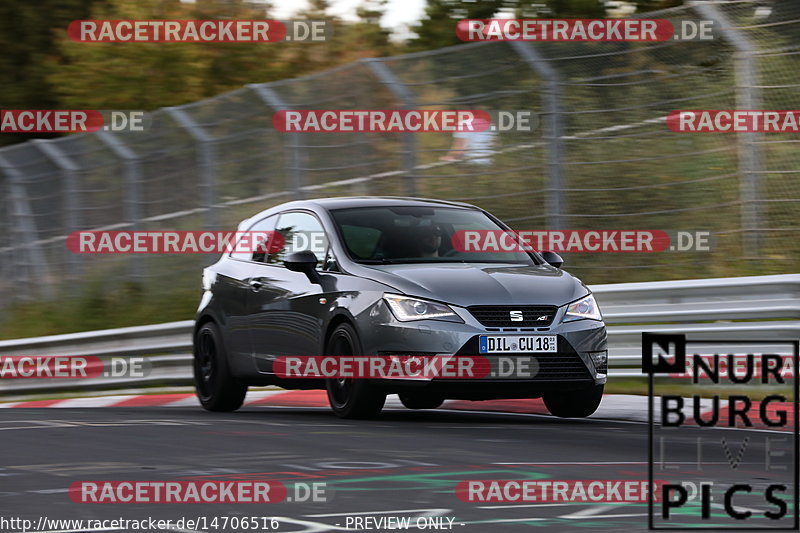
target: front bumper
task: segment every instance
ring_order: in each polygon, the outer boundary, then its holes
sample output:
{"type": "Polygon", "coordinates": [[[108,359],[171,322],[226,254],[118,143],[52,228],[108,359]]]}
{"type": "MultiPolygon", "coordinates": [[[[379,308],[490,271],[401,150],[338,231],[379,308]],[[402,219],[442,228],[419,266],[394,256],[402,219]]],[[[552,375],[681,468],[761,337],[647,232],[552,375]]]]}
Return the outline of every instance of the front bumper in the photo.
{"type": "MultiPolygon", "coordinates": [[[[478,355],[478,339],[480,335],[556,335],[558,339],[558,353],[536,354],[502,354],[508,357],[524,356],[536,358],[537,373],[529,378],[504,378],[409,380],[381,380],[378,384],[390,391],[399,391],[412,389],[441,392],[445,397],[471,399],[477,396],[491,398],[506,397],[510,398],[527,397],[551,390],[578,389],[605,383],[607,378],[607,332],[603,322],[585,319],[562,323],[564,308],[560,308],[549,327],[532,328],[486,328],[464,308],[451,306],[464,323],[431,320],[399,322],[385,304],[381,302],[375,305],[366,316],[359,317],[358,329],[365,354],[437,354],[478,355]]],[[[483,355],[489,359],[494,355],[483,355]]]]}

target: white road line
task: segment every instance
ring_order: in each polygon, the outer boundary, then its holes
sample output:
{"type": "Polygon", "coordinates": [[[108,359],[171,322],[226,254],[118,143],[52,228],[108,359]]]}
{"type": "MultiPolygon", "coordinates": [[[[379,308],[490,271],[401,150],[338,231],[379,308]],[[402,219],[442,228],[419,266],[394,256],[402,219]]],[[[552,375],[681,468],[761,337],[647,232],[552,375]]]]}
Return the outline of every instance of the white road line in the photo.
{"type": "Polygon", "coordinates": [[[426,509],[403,509],[397,510],[375,511],[349,512],[342,513],[316,514],[303,515],[308,517],[317,518],[346,516],[367,515],[414,513],[418,513],[422,512],[424,513],[417,516],[438,516],[452,511],[452,509],[444,508],[428,508],[426,509]]]}
{"type": "MultiPolygon", "coordinates": [[[[556,462],[496,462],[490,464],[499,465],[596,465],[600,464],[615,465],[645,465],[650,464],[646,461],[598,461],[586,462],[564,461],[558,461],[556,462]]],[[[687,462],[687,464],[694,464],[694,462],[687,462]]]]}
{"type": "Polygon", "coordinates": [[[460,525],[480,524],[497,523],[527,522],[538,521],[543,521],[552,520],[549,518],[540,518],[529,518],[507,519],[494,519],[474,521],[468,521],[460,522],[460,525]]]}
{"type": "MultiPolygon", "coordinates": [[[[562,462],[512,462],[490,463],[496,465],[529,465],[533,466],[538,465],[574,465],[578,466],[605,465],[648,465],[647,461],[635,462],[605,461],[585,462],[575,462],[566,461],[562,462]]],[[[693,461],[667,461],[662,464],[697,464],[697,460],[693,461]]],[[[702,465],[725,465],[730,463],[725,461],[713,462],[703,461],[702,465]]],[[[757,462],[751,462],[749,463],[738,463],[752,465],[763,463],[757,462]]],[[[654,461],[654,464],[661,464],[661,461],[654,461]]]]}
{"type": "Polygon", "coordinates": [[[608,510],[612,510],[625,506],[629,504],[607,504],[603,505],[597,505],[568,514],[559,516],[558,518],[565,519],[582,519],[591,517],[592,518],[615,518],[639,516],[648,516],[648,513],[625,514],[601,515],[601,514],[608,510]]]}
{"type": "Polygon", "coordinates": [[[551,507],[564,506],[572,506],[577,504],[581,502],[569,502],[565,503],[550,503],[528,504],[507,505],[485,506],[478,506],[477,509],[501,509],[524,508],[551,507]]]}

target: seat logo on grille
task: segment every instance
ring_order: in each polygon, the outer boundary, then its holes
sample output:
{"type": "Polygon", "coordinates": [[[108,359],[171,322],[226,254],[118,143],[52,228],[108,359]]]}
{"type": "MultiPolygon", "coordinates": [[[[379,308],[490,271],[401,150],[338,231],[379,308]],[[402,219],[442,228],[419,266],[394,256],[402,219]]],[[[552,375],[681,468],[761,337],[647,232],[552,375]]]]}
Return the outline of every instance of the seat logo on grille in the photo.
{"type": "Polygon", "coordinates": [[[512,321],[523,321],[523,312],[521,311],[515,311],[511,310],[513,311],[509,311],[510,319],[512,321]]]}

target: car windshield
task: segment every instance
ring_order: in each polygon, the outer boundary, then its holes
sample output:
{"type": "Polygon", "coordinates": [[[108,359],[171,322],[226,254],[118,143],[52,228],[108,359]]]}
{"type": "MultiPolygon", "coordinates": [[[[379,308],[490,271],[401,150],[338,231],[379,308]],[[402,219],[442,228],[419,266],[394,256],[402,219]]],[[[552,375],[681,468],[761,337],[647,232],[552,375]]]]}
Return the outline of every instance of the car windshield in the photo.
{"type": "Polygon", "coordinates": [[[384,206],[380,207],[346,208],[332,210],[331,214],[351,258],[360,263],[386,264],[401,263],[508,263],[532,265],[537,263],[529,253],[518,251],[466,251],[463,246],[458,246],[458,236],[454,241],[453,236],[458,232],[477,230],[483,234],[506,231],[482,211],[472,209],[420,206],[384,206]]]}

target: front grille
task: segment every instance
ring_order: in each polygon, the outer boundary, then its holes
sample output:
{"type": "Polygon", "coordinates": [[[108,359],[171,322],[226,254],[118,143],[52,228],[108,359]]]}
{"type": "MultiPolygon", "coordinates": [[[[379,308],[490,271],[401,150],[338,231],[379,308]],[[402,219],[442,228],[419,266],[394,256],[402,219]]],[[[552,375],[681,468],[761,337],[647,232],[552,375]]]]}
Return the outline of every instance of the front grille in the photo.
{"type": "Polygon", "coordinates": [[[489,327],[545,327],[551,324],[557,311],[557,307],[553,306],[472,306],[467,309],[482,325],[489,327]],[[512,316],[519,317],[521,313],[522,320],[512,320],[512,316]]]}
{"type": "Polygon", "coordinates": [[[534,382],[578,382],[589,381],[593,379],[586,365],[578,355],[573,353],[555,353],[553,354],[505,354],[501,355],[495,354],[483,355],[488,361],[492,371],[506,370],[505,374],[500,373],[486,376],[486,380],[506,381],[510,380],[534,382]],[[514,359],[513,368],[521,368],[521,360],[528,360],[524,367],[527,372],[523,375],[508,373],[509,362],[514,359]],[[501,359],[506,361],[503,365],[499,364],[501,359]]]}
{"type": "Polygon", "coordinates": [[[538,363],[538,371],[536,375],[533,379],[537,381],[584,380],[589,380],[591,377],[586,366],[580,357],[576,354],[567,354],[533,354],[532,356],[538,363]]]}

